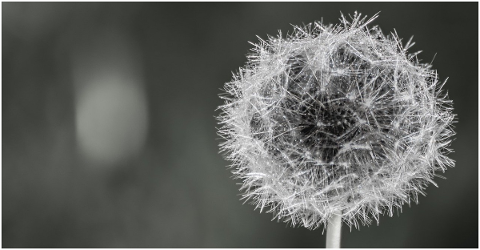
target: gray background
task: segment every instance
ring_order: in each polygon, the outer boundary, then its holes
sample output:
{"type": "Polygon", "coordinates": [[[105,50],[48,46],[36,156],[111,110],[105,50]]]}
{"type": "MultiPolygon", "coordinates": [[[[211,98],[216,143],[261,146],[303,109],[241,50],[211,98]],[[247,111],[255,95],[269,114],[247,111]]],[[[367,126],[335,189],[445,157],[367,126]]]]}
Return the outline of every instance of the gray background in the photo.
{"type": "MultiPolygon", "coordinates": [[[[2,233],[3,247],[323,247],[326,239],[321,230],[310,231],[303,228],[292,228],[281,222],[271,221],[272,215],[254,211],[252,205],[241,203],[238,188],[226,167],[229,163],[218,153],[219,137],[216,133],[220,89],[246,61],[245,56],[251,47],[248,41],[257,42],[256,36],[276,35],[279,28],[285,33],[292,30],[291,24],[308,23],[323,18],[324,23],[337,23],[341,13],[348,14],[356,10],[369,16],[381,11],[380,16],[375,22],[386,33],[395,29],[405,42],[413,35],[416,44],[410,51],[424,50],[418,57],[429,63],[437,53],[433,64],[441,79],[450,78],[445,86],[452,101],[459,121],[454,127],[458,134],[453,144],[456,167],[443,174],[447,179],[435,178],[440,187],[429,186],[426,197],[420,197],[420,205],[403,206],[403,213],[393,217],[381,216],[379,227],[375,224],[356,230],[343,227],[343,247],[478,247],[478,94],[478,3],[199,3],[2,3],[2,20],[2,93],[3,103],[2,233]],[[84,78],[103,72],[112,61],[121,80],[133,75],[143,91],[140,99],[144,105],[113,109],[135,118],[139,110],[147,113],[146,128],[138,128],[137,144],[124,144],[131,139],[119,136],[119,143],[101,142],[111,146],[103,150],[123,153],[112,162],[98,161],[83,153],[81,143],[85,138],[78,135],[78,98],[84,78]]],[[[97,137],[109,136],[118,124],[114,124],[97,137]]]]}

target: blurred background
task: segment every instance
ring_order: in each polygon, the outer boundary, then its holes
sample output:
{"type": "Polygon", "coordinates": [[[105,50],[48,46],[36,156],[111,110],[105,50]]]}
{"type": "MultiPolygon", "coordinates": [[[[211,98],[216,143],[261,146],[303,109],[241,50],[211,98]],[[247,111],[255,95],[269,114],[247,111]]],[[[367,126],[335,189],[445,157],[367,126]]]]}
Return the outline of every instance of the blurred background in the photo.
{"type": "Polygon", "coordinates": [[[405,43],[413,34],[416,44],[410,51],[424,50],[419,56],[424,62],[432,62],[442,80],[450,77],[446,85],[458,116],[457,135],[453,144],[456,166],[435,180],[440,188],[430,186],[418,205],[404,206],[402,213],[395,217],[381,216],[380,223],[358,229],[343,228],[342,247],[478,247],[478,3],[173,3],[2,3],[2,122],[2,233],[3,247],[310,247],[323,247],[326,239],[321,229],[312,231],[302,228],[292,228],[281,222],[271,221],[272,215],[255,211],[252,205],[242,203],[236,182],[226,167],[229,163],[218,152],[219,137],[216,133],[220,89],[245,62],[251,46],[248,41],[257,42],[256,36],[276,35],[279,30],[292,32],[292,26],[323,19],[323,23],[337,23],[341,13],[351,14],[355,11],[371,16],[380,11],[380,16],[374,23],[386,33],[396,30],[405,43]]]}

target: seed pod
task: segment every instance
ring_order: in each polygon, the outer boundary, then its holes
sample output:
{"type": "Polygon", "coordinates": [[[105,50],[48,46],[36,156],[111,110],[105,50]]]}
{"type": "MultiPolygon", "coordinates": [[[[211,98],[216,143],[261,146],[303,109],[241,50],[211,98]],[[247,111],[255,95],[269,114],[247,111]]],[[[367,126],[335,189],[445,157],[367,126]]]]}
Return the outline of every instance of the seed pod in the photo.
{"type": "Polygon", "coordinates": [[[256,44],[246,66],[225,85],[225,104],[219,108],[223,111],[219,117],[222,127],[218,132],[225,140],[220,147],[232,163],[231,168],[235,177],[242,181],[243,199],[251,201],[261,211],[265,208],[280,220],[313,229],[325,224],[333,214],[340,214],[347,225],[371,224],[371,217],[379,221],[379,215],[385,212],[392,217],[394,208],[401,208],[404,203],[417,202],[418,193],[424,195],[424,190],[429,183],[436,185],[432,180],[436,171],[444,171],[455,162],[446,156],[450,151],[449,146],[453,135],[452,124],[454,118],[450,102],[442,92],[437,73],[427,64],[421,64],[415,56],[419,53],[408,54],[407,50],[414,44],[409,42],[403,47],[396,33],[386,37],[378,27],[367,27],[377,16],[367,19],[356,13],[350,22],[342,16],[340,25],[326,26],[318,22],[295,28],[294,33],[283,39],[281,34],[256,44]]]}

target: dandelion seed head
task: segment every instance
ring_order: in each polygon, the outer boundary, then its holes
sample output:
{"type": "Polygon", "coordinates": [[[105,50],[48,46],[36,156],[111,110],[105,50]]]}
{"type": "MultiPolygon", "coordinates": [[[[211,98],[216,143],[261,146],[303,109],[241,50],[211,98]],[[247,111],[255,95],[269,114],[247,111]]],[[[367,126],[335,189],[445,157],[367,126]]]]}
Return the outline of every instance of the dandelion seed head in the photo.
{"type": "Polygon", "coordinates": [[[436,171],[444,171],[455,164],[447,155],[453,134],[452,125],[454,118],[450,101],[442,91],[437,73],[427,64],[420,63],[415,54],[408,54],[407,50],[413,45],[410,41],[404,47],[395,32],[386,37],[377,26],[367,27],[377,16],[368,19],[355,12],[350,21],[342,15],[340,25],[328,26],[316,22],[300,27],[295,26],[293,33],[284,38],[280,34],[255,44],[245,66],[225,86],[224,104],[219,119],[222,126],[218,133],[225,139],[220,148],[232,162],[231,168],[235,177],[241,181],[244,200],[252,203],[261,211],[273,212],[275,219],[312,229],[325,225],[332,215],[340,214],[347,225],[357,227],[361,224],[369,224],[381,214],[393,215],[394,210],[400,209],[404,203],[418,202],[418,197],[433,180],[436,171]]]}

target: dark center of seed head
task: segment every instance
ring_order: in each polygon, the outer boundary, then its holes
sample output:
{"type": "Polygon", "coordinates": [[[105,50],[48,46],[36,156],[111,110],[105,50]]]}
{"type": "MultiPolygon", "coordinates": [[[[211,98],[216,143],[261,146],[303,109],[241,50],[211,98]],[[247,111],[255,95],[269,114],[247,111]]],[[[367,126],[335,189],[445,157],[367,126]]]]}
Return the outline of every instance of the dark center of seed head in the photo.
{"type": "MultiPolygon", "coordinates": [[[[290,58],[288,62],[290,66],[288,89],[290,94],[295,98],[291,98],[295,103],[291,107],[298,107],[299,115],[296,122],[301,129],[300,132],[304,146],[313,155],[319,158],[326,163],[331,163],[342,147],[342,144],[338,138],[348,132],[350,128],[354,125],[355,121],[352,110],[353,104],[340,93],[328,94],[319,91],[320,87],[318,80],[313,76],[313,72],[306,67],[304,57],[300,55],[290,58]]],[[[335,83],[331,83],[340,85],[344,83],[335,83]]]]}
{"type": "MultiPolygon", "coordinates": [[[[352,87],[351,78],[347,76],[332,76],[327,84],[327,91],[321,90],[319,81],[315,74],[307,64],[306,56],[299,54],[290,57],[287,61],[288,76],[286,80],[288,95],[281,101],[279,109],[280,114],[267,118],[274,122],[273,135],[267,137],[265,127],[259,114],[255,113],[251,119],[250,126],[253,138],[266,141],[269,152],[273,157],[281,157],[281,151],[285,155],[289,149],[291,142],[303,148],[304,152],[315,158],[320,159],[325,163],[334,164],[329,166],[336,168],[335,159],[345,143],[353,139],[356,133],[353,128],[357,121],[354,114],[356,105],[346,95],[352,87]],[[296,133],[288,130],[296,130],[296,133]]],[[[356,70],[362,70],[368,67],[361,59],[352,54],[348,53],[340,47],[337,54],[332,60],[330,67],[333,72],[340,68],[350,67],[356,70]]],[[[304,156],[298,154],[295,158],[304,156]]]]}

